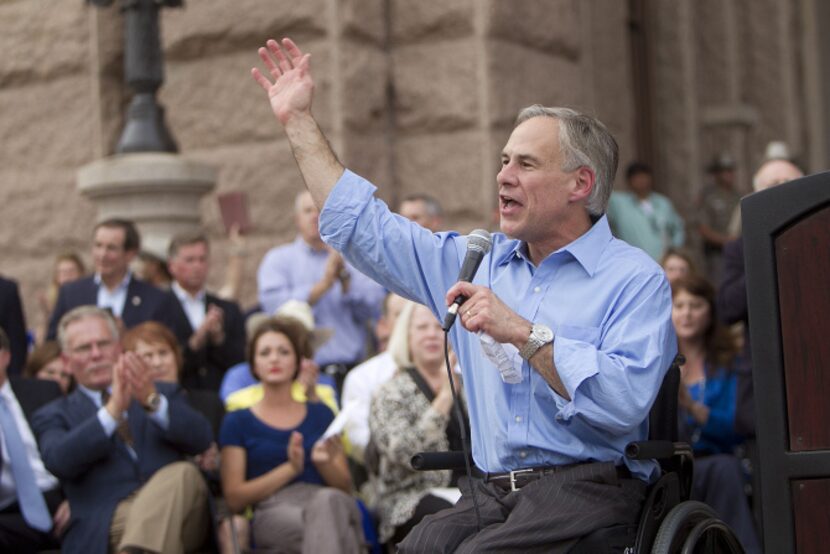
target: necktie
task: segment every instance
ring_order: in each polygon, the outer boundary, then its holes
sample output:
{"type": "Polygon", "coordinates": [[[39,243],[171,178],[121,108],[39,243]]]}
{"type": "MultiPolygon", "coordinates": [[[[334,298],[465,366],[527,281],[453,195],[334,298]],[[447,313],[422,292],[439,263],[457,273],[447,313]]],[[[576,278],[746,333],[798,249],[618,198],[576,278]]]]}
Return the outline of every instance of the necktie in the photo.
{"type": "Polygon", "coordinates": [[[11,470],[17,492],[18,502],[24,519],[30,527],[47,533],[52,527],[52,520],[44,498],[37,485],[34,473],[29,463],[24,444],[6,398],[0,395],[0,425],[9,455],[11,470]]]}
{"type": "MultiPolygon", "coordinates": [[[[125,444],[131,447],[133,446],[133,438],[126,418],[124,416],[119,420],[116,432],[125,444]]],[[[106,406],[107,403],[110,397],[109,391],[103,390],[101,399],[102,401],[102,406],[106,406]]]]}

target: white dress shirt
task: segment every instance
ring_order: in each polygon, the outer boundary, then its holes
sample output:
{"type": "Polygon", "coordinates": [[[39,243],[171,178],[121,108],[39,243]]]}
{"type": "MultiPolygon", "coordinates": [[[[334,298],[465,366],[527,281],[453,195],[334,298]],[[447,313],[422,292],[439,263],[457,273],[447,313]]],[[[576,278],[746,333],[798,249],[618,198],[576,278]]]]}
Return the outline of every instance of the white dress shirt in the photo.
{"type": "MultiPolygon", "coordinates": [[[[41,458],[35,438],[21,407],[7,379],[0,389],[0,395],[6,403],[15,419],[18,430],[25,446],[27,457],[34,474],[37,485],[41,491],[48,491],[58,487],[58,480],[50,473],[46,469],[41,458]]],[[[18,501],[16,487],[11,471],[9,452],[1,428],[0,431],[0,450],[2,454],[2,469],[0,469],[0,510],[18,501]]]]}
{"type": "Polygon", "coordinates": [[[171,289],[179,300],[191,326],[194,331],[198,329],[202,324],[206,315],[206,294],[204,289],[199,292],[195,295],[191,295],[180,286],[175,280],[171,285],[171,289]]]}
{"type": "Polygon", "coordinates": [[[369,421],[370,405],[373,394],[379,387],[393,376],[397,368],[392,356],[389,352],[382,352],[352,369],[346,376],[343,387],[342,400],[343,408],[353,402],[357,405],[350,410],[351,416],[346,424],[345,429],[352,447],[351,456],[362,463],[364,452],[370,437],[369,421]]]}
{"type": "Polygon", "coordinates": [[[94,282],[98,285],[97,304],[98,308],[109,308],[116,317],[122,317],[123,310],[127,299],[127,291],[132,274],[128,270],[122,281],[111,291],[102,281],[100,274],[96,273],[94,277],[94,282]]]}

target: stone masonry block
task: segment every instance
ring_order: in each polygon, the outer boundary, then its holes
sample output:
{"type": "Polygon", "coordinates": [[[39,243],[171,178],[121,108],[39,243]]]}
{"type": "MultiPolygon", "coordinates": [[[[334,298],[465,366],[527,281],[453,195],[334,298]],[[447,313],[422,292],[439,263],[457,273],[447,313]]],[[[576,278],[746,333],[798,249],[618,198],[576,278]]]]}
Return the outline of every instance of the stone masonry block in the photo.
{"type": "Polygon", "coordinates": [[[343,141],[344,145],[341,160],[348,168],[379,186],[383,192],[379,196],[388,201],[392,196],[393,181],[390,161],[393,153],[388,135],[380,133],[365,134],[347,133],[343,141]]]}
{"type": "Polygon", "coordinates": [[[489,0],[488,21],[488,36],[522,44],[532,48],[547,51],[575,60],[579,55],[581,43],[580,36],[579,0],[489,0]]]}
{"type": "Polygon", "coordinates": [[[361,132],[371,131],[382,132],[388,123],[388,112],[387,89],[389,82],[386,53],[372,46],[352,41],[342,41],[341,70],[343,102],[343,116],[346,129],[361,132]]]}
{"type": "Polygon", "coordinates": [[[437,41],[398,48],[393,53],[393,81],[397,127],[405,132],[416,131],[448,131],[472,127],[478,120],[480,82],[477,77],[478,56],[483,55],[474,38],[455,41],[437,41]]]}
{"type": "Polygon", "coordinates": [[[92,158],[92,127],[89,80],[85,75],[73,75],[29,85],[21,88],[0,88],[0,135],[3,139],[3,147],[0,151],[0,167],[32,168],[44,165],[55,166],[79,166],[92,158]]]}
{"type": "Polygon", "coordinates": [[[482,155],[484,135],[476,130],[402,137],[395,142],[395,164],[399,186],[397,199],[410,193],[425,192],[441,200],[448,223],[474,222],[473,226],[485,226],[491,200],[496,194],[495,176],[483,175],[482,155]]]}
{"type": "Polygon", "coordinates": [[[257,47],[263,45],[267,38],[280,39],[287,34],[303,45],[307,38],[325,34],[327,20],[325,16],[329,0],[304,0],[300,2],[275,2],[268,0],[234,0],[231,8],[226,0],[200,0],[187,3],[184,9],[168,9],[164,11],[162,24],[163,42],[169,60],[198,58],[236,50],[250,51],[255,56],[257,47]]]}
{"type": "MultiPolygon", "coordinates": [[[[282,136],[282,131],[271,112],[266,94],[250,76],[250,69],[260,61],[254,51],[241,51],[230,54],[195,60],[184,60],[168,64],[166,82],[160,90],[159,98],[166,111],[167,122],[182,151],[215,147],[228,144],[273,140],[277,136],[282,136]]],[[[313,69],[316,80],[314,112],[324,129],[331,125],[329,59],[322,43],[313,44],[309,47],[314,53],[313,69]]]]}
{"type": "Polygon", "coordinates": [[[392,41],[396,44],[401,44],[424,40],[447,39],[457,39],[474,34],[474,17],[476,0],[422,0],[418,1],[404,0],[392,0],[390,7],[391,26],[390,30],[392,41]]]}
{"type": "Polygon", "coordinates": [[[493,41],[488,44],[487,53],[489,104],[489,120],[491,125],[499,126],[512,125],[520,109],[536,103],[548,106],[567,106],[582,111],[591,111],[589,106],[580,106],[583,95],[583,78],[579,65],[563,57],[544,53],[519,45],[497,41],[493,41]]]}
{"type": "Polygon", "coordinates": [[[83,2],[55,2],[48,0],[28,0],[24,1],[0,3],[0,50],[3,54],[3,62],[0,66],[0,80],[4,87],[46,79],[50,80],[85,70],[89,59],[89,41],[88,9],[83,2]]]}
{"type": "Polygon", "coordinates": [[[338,20],[343,27],[343,36],[365,38],[378,45],[382,44],[386,37],[386,15],[385,0],[338,0],[338,20]]]}

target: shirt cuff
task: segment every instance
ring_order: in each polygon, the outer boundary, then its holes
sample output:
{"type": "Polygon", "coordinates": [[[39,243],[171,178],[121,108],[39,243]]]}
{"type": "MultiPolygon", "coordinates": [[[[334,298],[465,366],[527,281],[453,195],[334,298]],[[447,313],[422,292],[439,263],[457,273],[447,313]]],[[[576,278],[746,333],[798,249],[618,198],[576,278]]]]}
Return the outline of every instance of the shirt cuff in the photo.
{"type": "Polygon", "coordinates": [[[98,411],[97,414],[98,419],[102,426],[107,437],[111,437],[114,433],[118,426],[118,422],[109,412],[106,408],[102,406],[98,411]]]}
{"type": "Polygon", "coordinates": [[[593,330],[572,328],[562,325],[557,330],[553,345],[553,355],[555,368],[571,400],[564,403],[560,408],[559,417],[564,420],[570,420],[577,412],[574,402],[576,398],[576,391],[582,382],[598,373],[597,362],[597,349],[593,342],[599,337],[588,337],[584,334],[593,330]]]}
{"type": "Polygon", "coordinates": [[[165,395],[159,393],[160,400],[158,409],[154,412],[150,412],[148,415],[150,419],[160,426],[163,430],[167,431],[169,428],[169,405],[165,395]]]}

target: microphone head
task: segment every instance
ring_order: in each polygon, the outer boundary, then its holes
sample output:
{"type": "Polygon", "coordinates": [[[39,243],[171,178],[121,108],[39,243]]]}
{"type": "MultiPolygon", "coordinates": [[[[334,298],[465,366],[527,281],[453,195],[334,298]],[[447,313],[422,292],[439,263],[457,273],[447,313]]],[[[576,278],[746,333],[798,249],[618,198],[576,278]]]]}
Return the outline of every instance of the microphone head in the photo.
{"type": "Polygon", "coordinates": [[[482,229],[475,229],[467,236],[467,250],[476,250],[482,252],[482,254],[486,254],[490,251],[492,243],[491,233],[486,230],[482,229]]]}

